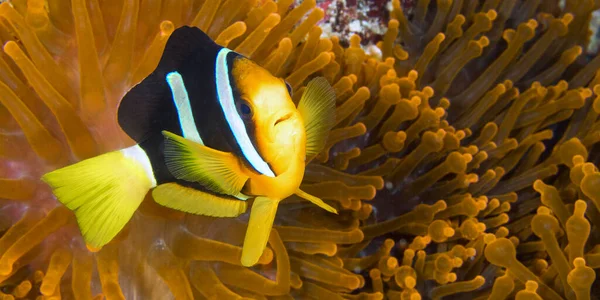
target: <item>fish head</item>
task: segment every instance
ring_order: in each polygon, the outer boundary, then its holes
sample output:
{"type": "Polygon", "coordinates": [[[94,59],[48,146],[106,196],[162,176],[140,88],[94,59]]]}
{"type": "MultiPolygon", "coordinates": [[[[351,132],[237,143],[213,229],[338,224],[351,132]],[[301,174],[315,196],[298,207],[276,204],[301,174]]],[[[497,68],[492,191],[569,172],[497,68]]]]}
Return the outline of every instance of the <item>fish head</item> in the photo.
{"type": "Polygon", "coordinates": [[[237,66],[233,73],[243,106],[239,108],[242,112],[251,111],[251,124],[255,146],[263,159],[269,164],[276,176],[286,172],[291,162],[304,159],[305,151],[306,134],[303,121],[291,97],[289,87],[283,79],[273,76],[270,72],[246,59],[244,68],[237,66]]]}

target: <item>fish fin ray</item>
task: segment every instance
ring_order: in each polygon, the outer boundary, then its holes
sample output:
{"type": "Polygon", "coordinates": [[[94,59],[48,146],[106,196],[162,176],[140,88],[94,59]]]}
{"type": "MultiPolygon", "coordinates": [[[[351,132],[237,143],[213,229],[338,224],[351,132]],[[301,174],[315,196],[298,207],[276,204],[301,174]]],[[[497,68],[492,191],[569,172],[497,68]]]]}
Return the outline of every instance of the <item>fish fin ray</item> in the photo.
{"type": "Polygon", "coordinates": [[[333,213],[338,214],[337,210],[333,207],[324,202],[323,200],[319,198],[309,194],[299,189],[298,189],[295,194],[299,197],[304,199],[312,203],[329,212],[333,213]]]}
{"type": "Polygon", "coordinates": [[[298,106],[298,110],[302,117],[305,123],[306,137],[306,156],[308,161],[322,151],[324,147],[330,131],[335,123],[336,96],[333,89],[324,77],[317,77],[310,81],[299,102],[298,106]]]}
{"type": "Polygon", "coordinates": [[[279,201],[265,197],[260,196],[255,198],[255,199],[250,212],[250,217],[246,234],[242,250],[241,262],[243,266],[251,266],[257,263],[265,248],[272,228],[279,201]]]}
{"type": "Polygon", "coordinates": [[[247,202],[239,200],[228,198],[187,187],[182,186],[176,183],[168,183],[157,186],[152,192],[152,196],[157,203],[163,206],[188,213],[216,217],[236,217],[244,213],[247,208],[247,202]]]}
{"type": "Polygon", "coordinates": [[[200,183],[208,189],[217,193],[238,196],[249,177],[242,171],[239,159],[233,154],[216,150],[199,144],[174,134],[167,131],[162,131],[165,138],[165,160],[168,169],[176,178],[187,181],[200,183]]]}
{"type": "Polygon", "coordinates": [[[60,202],[74,212],[82,234],[87,244],[95,248],[100,248],[112,240],[123,228],[128,222],[143,200],[146,194],[155,184],[154,178],[149,176],[143,163],[129,156],[124,155],[121,151],[114,151],[81,161],[77,163],[45,174],[42,178],[52,189],[54,194],[60,202]]]}

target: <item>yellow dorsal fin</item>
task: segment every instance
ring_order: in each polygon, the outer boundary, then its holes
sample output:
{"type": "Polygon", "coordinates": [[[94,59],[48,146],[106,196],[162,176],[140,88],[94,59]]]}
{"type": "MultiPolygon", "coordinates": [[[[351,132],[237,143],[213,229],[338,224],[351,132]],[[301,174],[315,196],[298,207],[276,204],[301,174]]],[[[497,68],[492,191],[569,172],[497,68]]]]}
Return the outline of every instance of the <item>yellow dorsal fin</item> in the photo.
{"type": "Polygon", "coordinates": [[[74,212],[80,229],[88,248],[99,249],[113,239],[122,229],[130,219],[143,200],[146,194],[156,183],[150,171],[150,163],[145,154],[137,145],[123,150],[106,153],[48,173],[43,176],[42,180],[49,184],[58,200],[74,212]]]}
{"type": "Polygon", "coordinates": [[[189,213],[217,217],[237,217],[246,211],[247,207],[247,203],[243,201],[227,198],[191,188],[185,187],[175,183],[168,183],[160,185],[153,190],[152,195],[155,201],[162,206],[189,213]]]}
{"type": "Polygon", "coordinates": [[[307,162],[320,152],[324,148],[329,132],[335,123],[335,102],[336,96],[333,89],[324,77],[317,77],[310,81],[299,102],[298,106],[298,110],[304,121],[306,133],[306,152],[307,162]]]}
{"type": "Polygon", "coordinates": [[[321,199],[312,195],[309,194],[299,189],[298,189],[295,194],[296,195],[304,199],[309,201],[314,204],[327,211],[333,213],[338,214],[337,210],[331,206],[327,204],[321,199]]]}
{"type": "Polygon", "coordinates": [[[257,263],[265,248],[270,234],[278,206],[279,200],[275,200],[265,197],[259,197],[261,196],[255,198],[254,202],[251,209],[249,222],[243,246],[241,261],[242,265],[248,267],[257,263]]]}
{"type": "Polygon", "coordinates": [[[242,171],[242,167],[238,158],[233,154],[216,150],[194,142],[167,131],[162,131],[165,138],[165,157],[167,168],[176,178],[187,181],[200,183],[208,189],[218,193],[236,196],[241,199],[245,198],[240,192],[249,177],[242,171]]]}

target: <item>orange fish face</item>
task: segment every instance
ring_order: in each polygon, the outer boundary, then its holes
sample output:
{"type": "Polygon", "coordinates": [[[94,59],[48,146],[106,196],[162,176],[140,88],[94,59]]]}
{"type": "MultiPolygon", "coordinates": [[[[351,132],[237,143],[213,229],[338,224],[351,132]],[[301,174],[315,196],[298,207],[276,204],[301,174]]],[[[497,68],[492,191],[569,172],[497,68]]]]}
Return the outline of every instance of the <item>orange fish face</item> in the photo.
{"type": "Polygon", "coordinates": [[[285,172],[292,161],[304,159],[306,136],[303,121],[294,104],[283,80],[272,75],[266,70],[248,60],[244,59],[239,61],[233,69],[233,76],[236,80],[236,84],[244,100],[250,104],[253,112],[252,121],[254,125],[254,142],[258,151],[262,157],[269,165],[277,176],[285,172]]]}

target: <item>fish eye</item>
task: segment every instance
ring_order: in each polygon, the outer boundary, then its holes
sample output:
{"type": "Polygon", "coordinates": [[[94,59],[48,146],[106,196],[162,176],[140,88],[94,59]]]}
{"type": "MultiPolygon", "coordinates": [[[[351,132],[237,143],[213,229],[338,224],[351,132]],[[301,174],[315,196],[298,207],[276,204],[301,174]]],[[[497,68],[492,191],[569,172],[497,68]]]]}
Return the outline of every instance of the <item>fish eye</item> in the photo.
{"type": "Polygon", "coordinates": [[[245,117],[250,117],[252,114],[252,109],[250,105],[245,101],[241,101],[239,105],[239,110],[241,115],[245,117]]]}

